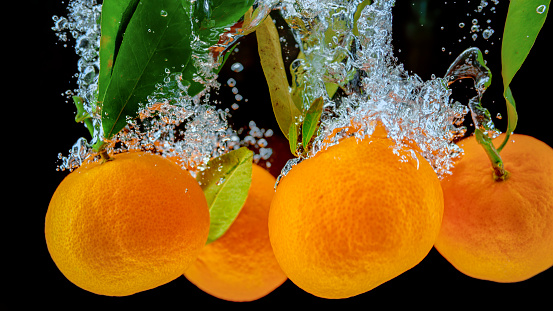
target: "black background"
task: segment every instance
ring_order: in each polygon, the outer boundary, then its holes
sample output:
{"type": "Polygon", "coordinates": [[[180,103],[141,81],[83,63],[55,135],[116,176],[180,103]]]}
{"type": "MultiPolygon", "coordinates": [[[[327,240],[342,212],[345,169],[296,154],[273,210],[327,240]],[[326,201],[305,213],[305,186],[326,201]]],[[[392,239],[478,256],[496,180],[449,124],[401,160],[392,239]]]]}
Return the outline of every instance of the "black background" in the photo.
{"type": "MultiPolygon", "coordinates": [[[[349,299],[329,300],[315,297],[301,290],[289,281],[267,296],[255,302],[238,304],[226,302],[205,294],[182,277],[170,283],[151,290],[126,297],[106,297],[87,292],[70,283],[57,268],[49,256],[44,239],[44,217],[52,194],[67,172],[56,172],[58,153],[66,154],[77,138],[88,135],[84,126],[73,121],[75,108],[61,93],[74,88],[77,57],[72,47],[64,48],[51,30],[53,15],[66,16],[66,3],[58,1],[29,1],[9,18],[10,36],[2,43],[9,50],[4,60],[14,74],[9,77],[6,121],[4,163],[11,175],[7,194],[14,199],[5,201],[3,209],[17,212],[16,216],[6,216],[4,230],[8,251],[3,250],[8,276],[7,288],[0,305],[15,303],[22,306],[37,303],[42,307],[78,308],[85,307],[117,308],[134,306],[191,309],[220,305],[244,307],[314,305],[345,306],[362,306],[368,308],[419,306],[439,309],[465,305],[475,307],[484,305],[494,306],[515,304],[544,306],[553,291],[553,269],[549,270],[521,283],[502,284],[469,278],[456,270],[433,249],[419,265],[371,291],[349,299]]],[[[492,86],[486,92],[484,104],[495,116],[498,112],[505,115],[500,68],[500,40],[508,1],[501,0],[495,12],[483,18],[473,12],[479,1],[416,1],[399,1],[394,10],[394,44],[397,58],[409,70],[428,80],[433,73],[441,77],[458,54],[473,45],[490,52],[484,56],[493,72],[492,86]],[[468,27],[458,28],[460,21],[468,25],[473,17],[478,17],[482,26],[487,18],[492,19],[495,33],[488,41],[470,39],[468,27]]],[[[235,78],[240,94],[249,101],[242,101],[230,120],[235,128],[246,125],[248,121],[255,120],[260,128],[272,128],[277,134],[268,142],[273,151],[271,171],[276,176],[290,154],[273,118],[266,86],[256,53],[255,37],[251,35],[241,40],[238,53],[233,54],[221,73],[222,88],[213,96],[222,100],[233,95],[225,82],[229,77],[235,78]],[[235,61],[241,62],[246,68],[238,74],[227,68],[235,61]]],[[[531,135],[553,146],[550,124],[551,53],[548,46],[552,34],[550,17],[525,63],[511,85],[520,119],[516,132],[531,135]]],[[[495,121],[498,128],[504,131],[506,118],[495,121]]],[[[458,88],[470,91],[470,83],[460,83],[458,88]]]]}

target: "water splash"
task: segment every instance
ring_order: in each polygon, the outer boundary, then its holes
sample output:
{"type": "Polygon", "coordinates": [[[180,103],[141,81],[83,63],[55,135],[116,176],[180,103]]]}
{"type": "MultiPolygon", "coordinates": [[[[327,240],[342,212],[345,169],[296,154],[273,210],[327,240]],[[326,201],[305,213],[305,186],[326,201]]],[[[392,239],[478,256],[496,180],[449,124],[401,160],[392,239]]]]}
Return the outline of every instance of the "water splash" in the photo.
{"type": "MultiPolygon", "coordinates": [[[[362,1],[323,0],[319,1],[300,1],[284,0],[282,14],[291,27],[305,57],[293,65],[295,70],[301,71],[300,77],[306,86],[304,94],[304,108],[312,102],[311,98],[323,97],[325,102],[319,130],[307,158],[337,142],[347,132],[342,130],[354,123],[360,125],[358,136],[371,133],[377,121],[381,122],[397,145],[405,147],[405,142],[415,143],[440,177],[450,171],[454,158],[461,150],[452,142],[465,133],[462,122],[467,111],[465,106],[449,99],[451,92],[446,78],[435,78],[424,82],[418,75],[408,73],[394,56],[392,42],[392,9],[395,1],[374,1],[359,12],[356,10],[362,1]],[[326,90],[329,83],[338,84],[342,92],[340,96],[330,97],[326,90]]],[[[303,159],[294,159],[283,168],[283,176],[291,167],[303,159]]]]}
{"type": "Polygon", "coordinates": [[[481,105],[481,101],[484,94],[491,82],[491,72],[483,62],[481,51],[477,48],[473,47],[466,50],[458,56],[448,69],[445,78],[449,85],[459,80],[469,78],[474,81],[474,88],[477,94],[469,100],[468,105],[475,128],[479,129],[484,133],[493,138],[501,133],[495,127],[490,114],[488,110],[481,105]]]}
{"type": "MultiPolygon", "coordinates": [[[[427,159],[440,177],[450,172],[454,158],[462,151],[452,142],[466,133],[462,123],[465,116],[470,110],[476,124],[493,132],[493,125],[479,103],[486,86],[486,76],[471,52],[464,53],[450,68],[444,78],[435,77],[424,82],[417,74],[409,74],[394,56],[392,42],[392,9],[395,2],[377,0],[368,5],[362,0],[349,1],[345,0],[258,0],[249,25],[239,24],[230,28],[217,45],[208,48],[200,41],[193,42],[195,64],[200,72],[198,81],[206,86],[207,90],[194,97],[189,97],[178,73],[166,72],[167,76],[144,104],[138,119],[129,121],[129,125],[112,140],[109,151],[118,152],[134,149],[147,150],[180,159],[183,167],[200,171],[210,158],[241,146],[253,147],[257,151],[253,161],[267,160],[273,154],[266,141],[273,131],[260,129],[252,122],[248,129],[233,130],[227,125],[228,111],[219,109],[211,102],[208,90],[221,87],[212,69],[218,65],[218,58],[234,44],[238,38],[255,28],[277,5],[282,16],[290,28],[304,57],[293,62],[292,69],[299,83],[305,86],[302,92],[304,110],[308,108],[314,98],[323,97],[324,103],[320,126],[313,141],[312,149],[302,158],[297,158],[284,165],[283,175],[297,163],[336,143],[346,132],[341,130],[354,122],[360,126],[357,136],[372,133],[376,122],[382,122],[398,147],[405,147],[406,142],[417,145],[423,157],[427,159]],[[478,95],[466,106],[450,99],[451,90],[448,86],[454,81],[468,77],[474,79],[478,95]],[[338,88],[338,92],[328,92],[333,87],[338,88]],[[207,49],[216,57],[208,57],[207,49]]],[[[95,67],[91,68],[84,62],[78,76],[79,85],[87,86],[76,92],[89,102],[97,84],[97,41],[99,37],[99,26],[95,24],[82,28],[85,32],[70,32],[83,49],[80,55],[87,61],[92,61],[95,67]],[[85,44],[79,40],[83,35],[93,40],[94,44],[85,44]]],[[[69,4],[74,9],[65,20],[58,17],[55,21],[58,33],[79,27],[66,28],[65,21],[86,19],[85,13],[92,9],[98,13],[101,7],[94,1],[74,0],[69,4]]],[[[85,139],[80,139],[67,157],[61,157],[60,169],[73,169],[91,154],[85,139]]],[[[237,82],[227,81],[229,86],[237,82]]],[[[93,117],[96,111],[89,111],[93,117]]]]}

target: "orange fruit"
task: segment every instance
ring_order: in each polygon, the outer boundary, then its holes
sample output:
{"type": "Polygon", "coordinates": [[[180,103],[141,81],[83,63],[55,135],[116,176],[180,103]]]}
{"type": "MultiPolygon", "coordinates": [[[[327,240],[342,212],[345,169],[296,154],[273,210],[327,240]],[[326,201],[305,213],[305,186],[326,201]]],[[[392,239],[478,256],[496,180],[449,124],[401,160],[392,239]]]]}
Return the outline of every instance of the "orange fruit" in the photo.
{"type": "MultiPolygon", "coordinates": [[[[464,150],[464,156],[456,162],[451,176],[444,178],[442,182],[445,206],[443,223],[435,247],[456,269],[471,277],[498,282],[516,282],[525,280],[553,266],[553,149],[544,143],[530,136],[514,134],[500,153],[505,168],[510,174],[506,181],[494,181],[490,162],[484,150],[477,142],[474,136],[462,140],[459,144],[464,150]]],[[[498,144],[503,141],[505,135],[501,135],[493,141],[498,144]]]]}
{"type": "Polygon", "coordinates": [[[397,156],[393,149],[395,143],[385,135],[385,131],[380,128],[371,136],[359,141],[356,137],[349,137],[294,166],[280,181],[271,205],[269,217],[269,228],[270,240],[276,257],[282,269],[291,281],[304,290],[316,296],[327,298],[346,298],[366,292],[399,275],[418,264],[431,250],[439,230],[443,209],[442,193],[437,175],[427,161],[417,153],[416,160],[408,149],[400,148],[397,156]]]}
{"type": "Polygon", "coordinates": [[[209,212],[204,194],[195,179],[172,162],[158,155],[139,152],[116,154],[112,160],[104,163],[94,162],[83,165],[65,177],[56,190],[50,202],[45,219],[45,236],[48,249],[53,260],[62,273],[73,283],[84,289],[97,294],[113,296],[129,295],[165,284],[180,276],[193,261],[207,240],[209,228],[209,212]]]}
{"type": "Polygon", "coordinates": [[[245,203],[236,219],[223,236],[203,248],[197,259],[184,273],[185,277],[203,291],[218,298],[231,301],[252,301],[265,296],[281,285],[287,278],[280,268],[270,245],[268,229],[268,217],[270,205],[274,192],[275,179],[270,173],[254,163],[252,174],[252,182],[245,203]]]}

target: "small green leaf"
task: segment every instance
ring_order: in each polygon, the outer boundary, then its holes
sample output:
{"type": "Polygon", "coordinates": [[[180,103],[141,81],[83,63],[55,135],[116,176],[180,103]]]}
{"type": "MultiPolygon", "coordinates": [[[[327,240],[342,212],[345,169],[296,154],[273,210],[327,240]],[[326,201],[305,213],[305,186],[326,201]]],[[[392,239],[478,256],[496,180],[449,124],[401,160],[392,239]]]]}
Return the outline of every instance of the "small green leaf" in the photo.
{"type": "Polygon", "coordinates": [[[315,132],[318,126],[319,121],[322,113],[324,100],[321,96],[312,102],[305,116],[302,126],[302,141],[304,149],[308,149],[309,143],[315,132]]]}
{"type": "MultiPolygon", "coordinates": [[[[231,26],[235,24],[252,6],[255,0],[200,0],[189,3],[185,8],[196,22],[192,24],[192,31],[199,40],[200,45],[195,47],[195,52],[200,54],[204,53],[207,58],[210,51],[208,49],[218,43],[221,35],[231,26]]],[[[199,72],[191,60],[182,72],[182,76],[183,84],[190,84],[187,92],[189,96],[193,96],[197,94],[206,87],[201,83],[194,81],[194,76],[199,72]]],[[[221,62],[218,67],[214,69],[214,74],[218,73],[226,60],[226,58],[217,61],[221,62]]]]}
{"type": "Polygon", "coordinates": [[[291,122],[290,125],[288,132],[288,137],[290,150],[291,152],[294,156],[298,156],[297,151],[298,135],[298,131],[297,126],[295,122],[291,122]]]}
{"type": "Polygon", "coordinates": [[[278,32],[271,18],[267,17],[263,22],[256,30],[256,34],[258,45],[258,51],[262,67],[269,90],[273,109],[278,125],[287,138],[290,126],[301,113],[294,103],[290,94],[288,82],[284,66],[278,32]]]}
{"type": "Polygon", "coordinates": [[[359,36],[357,22],[360,16],[363,9],[373,1],[369,0],[364,0],[363,2],[359,4],[356,11],[354,15],[354,21],[353,34],[357,36],[359,36]]]}
{"type": "Polygon", "coordinates": [[[219,238],[227,231],[239,213],[246,200],[251,183],[253,152],[244,147],[238,149],[222,155],[209,161],[206,169],[198,174],[197,179],[206,197],[210,212],[210,227],[207,243],[211,243],[219,238]]]}
{"type": "Polygon", "coordinates": [[[222,29],[232,25],[243,16],[246,11],[252,6],[255,0],[199,0],[195,2],[195,12],[194,16],[198,19],[199,23],[200,37],[204,40],[211,37],[215,40],[219,40],[219,35],[216,31],[215,36],[212,30],[218,28],[222,29]]]}

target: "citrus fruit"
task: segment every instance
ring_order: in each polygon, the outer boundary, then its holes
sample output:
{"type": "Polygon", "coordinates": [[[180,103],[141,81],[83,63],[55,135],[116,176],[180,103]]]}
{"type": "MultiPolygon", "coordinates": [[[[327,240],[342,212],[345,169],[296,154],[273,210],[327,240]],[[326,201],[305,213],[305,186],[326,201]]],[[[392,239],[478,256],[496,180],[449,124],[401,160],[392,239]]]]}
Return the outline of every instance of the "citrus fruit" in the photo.
{"type": "MultiPolygon", "coordinates": [[[[498,282],[515,282],[525,280],[553,266],[553,149],[544,143],[530,136],[514,134],[500,153],[505,169],[510,173],[505,181],[495,181],[490,162],[484,150],[477,142],[474,136],[462,140],[459,145],[464,151],[464,156],[456,162],[451,176],[444,178],[442,182],[445,206],[443,223],[435,247],[456,269],[471,277],[498,282]]],[[[498,143],[503,141],[505,135],[501,135],[493,141],[498,143]]]]}
{"type": "Polygon", "coordinates": [[[157,155],[139,152],[116,154],[113,159],[104,163],[92,162],[83,165],[65,177],[56,190],[50,202],[45,219],[45,236],[48,249],[53,260],[59,269],[71,282],[84,289],[97,294],[112,296],[129,295],[165,284],[180,276],[193,261],[207,240],[209,228],[209,212],[205,196],[194,178],[169,160],[157,155]]]}
{"type": "Polygon", "coordinates": [[[443,201],[439,180],[433,169],[423,157],[405,148],[394,149],[394,141],[386,137],[385,130],[377,130],[372,136],[359,140],[354,137],[345,138],[338,143],[295,165],[279,182],[271,206],[269,217],[269,228],[270,240],[277,260],[288,278],[299,287],[313,295],[325,298],[346,298],[366,292],[414,267],[426,256],[433,246],[440,226],[443,209],[443,201]]]}
{"type": "Polygon", "coordinates": [[[268,229],[268,217],[270,205],[274,192],[275,178],[263,168],[254,163],[252,173],[252,181],[247,198],[238,216],[223,236],[203,248],[197,259],[185,272],[186,278],[206,293],[224,300],[235,301],[252,301],[265,296],[281,285],[287,278],[280,268],[270,245],[268,229]]]}

